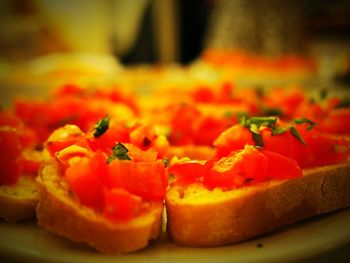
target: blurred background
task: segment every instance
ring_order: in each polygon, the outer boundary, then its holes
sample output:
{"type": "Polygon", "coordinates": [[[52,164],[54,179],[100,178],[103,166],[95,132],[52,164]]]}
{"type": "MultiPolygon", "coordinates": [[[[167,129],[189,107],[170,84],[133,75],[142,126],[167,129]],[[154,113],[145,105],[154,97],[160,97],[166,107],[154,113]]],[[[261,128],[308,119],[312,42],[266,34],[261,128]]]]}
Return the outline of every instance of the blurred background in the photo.
{"type": "Polygon", "coordinates": [[[143,64],[156,65],[192,65],[201,60],[217,65],[223,64],[235,67],[236,75],[243,76],[247,71],[237,70],[250,65],[249,70],[261,71],[261,67],[279,68],[286,64],[288,69],[298,64],[303,77],[312,71],[314,77],[346,84],[350,82],[350,2],[345,0],[298,0],[292,1],[270,0],[259,1],[245,0],[73,0],[0,0],[0,79],[6,79],[9,75],[22,76],[33,70],[37,73],[48,67],[76,70],[75,66],[90,71],[114,72],[121,66],[130,66],[143,64]]]}

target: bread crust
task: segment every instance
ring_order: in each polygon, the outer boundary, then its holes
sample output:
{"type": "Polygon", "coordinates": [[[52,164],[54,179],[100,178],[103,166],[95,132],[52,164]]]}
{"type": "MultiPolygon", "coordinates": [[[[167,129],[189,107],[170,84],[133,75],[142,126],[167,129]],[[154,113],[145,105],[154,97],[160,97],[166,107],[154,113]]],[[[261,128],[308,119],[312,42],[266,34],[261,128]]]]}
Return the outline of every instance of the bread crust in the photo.
{"type": "Polygon", "coordinates": [[[24,175],[20,177],[18,182],[14,185],[9,186],[5,185],[0,186],[0,218],[1,218],[10,223],[16,223],[25,220],[35,218],[35,208],[37,204],[38,200],[35,180],[33,177],[24,175]]]}
{"type": "Polygon", "coordinates": [[[68,183],[59,175],[58,168],[55,164],[51,163],[44,166],[38,179],[37,183],[39,198],[39,202],[36,210],[38,219],[38,224],[49,231],[75,241],[83,242],[87,243],[99,251],[112,254],[122,252],[129,252],[137,250],[147,246],[149,240],[155,239],[159,236],[160,232],[163,208],[163,202],[156,202],[150,203],[150,208],[148,212],[130,221],[117,223],[110,221],[90,208],[81,206],[72,196],[70,192],[68,183]]]}
{"type": "Polygon", "coordinates": [[[345,163],[316,168],[303,171],[302,178],[268,182],[225,192],[218,189],[211,191],[206,189],[202,186],[194,185],[185,188],[177,186],[171,187],[166,196],[167,226],[167,231],[173,241],[181,245],[197,247],[204,247],[217,246],[235,243],[244,240],[269,232],[302,219],[350,206],[350,163],[345,163]]]}

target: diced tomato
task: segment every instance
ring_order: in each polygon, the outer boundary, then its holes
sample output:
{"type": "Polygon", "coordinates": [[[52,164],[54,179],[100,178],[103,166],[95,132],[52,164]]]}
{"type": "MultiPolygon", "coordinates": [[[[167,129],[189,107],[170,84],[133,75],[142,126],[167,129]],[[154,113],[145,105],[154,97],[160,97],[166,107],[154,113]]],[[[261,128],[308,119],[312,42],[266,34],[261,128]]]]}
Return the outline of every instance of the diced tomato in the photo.
{"type": "Polygon", "coordinates": [[[21,120],[16,116],[8,111],[0,111],[0,127],[3,126],[7,126],[17,128],[21,125],[21,120]]]}
{"type": "Polygon", "coordinates": [[[309,162],[305,162],[302,167],[303,168],[319,166],[346,161],[350,154],[350,144],[349,140],[344,137],[340,137],[324,133],[318,132],[314,132],[316,133],[309,134],[307,138],[306,137],[311,152],[307,161],[309,162]]]}
{"type": "Polygon", "coordinates": [[[46,101],[33,100],[17,99],[14,103],[15,113],[24,123],[27,126],[34,130],[40,142],[45,141],[49,135],[51,131],[48,126],[49,120],[48,111],[49,105],[46,101]]]}
{"type": "Polygon", "coordinates": [[[293,117],[295,113],[298,108],[305,100],[306,99],[304,94],[300,89],[294,88],[292,89],[274,88],[264,97],[264,105],[271,108],[277,108],[281,109],[285,117],[289,119],[293,117]]]}
{"type": "Polygon", "coordinates": [[[167,154],[169,150],[170,146],[169,142],[165,136],[163,135],[158,135],[156,139],[154,140],[153,147],[152,147],[158,154],[157,158],[159,159],[163,159],[167,154]]]}
{"type": "Polygon", "coordinates": [[[12,185],[16,184],[20,176],[21,172],[21,167],[18,162],[18,160],[10,158],[6,155],[4,153],[0,152],[0,185],[12,185]]]}
{"type": "Polygon", "coordinates": [[[92,160],[86,157],[83,157],[77,162],[73,165],[67,168],[65,173],[65,177],[71,187],[71,188],[78,198],[81,204],[89,207],[97,211],[101,211],[103,207],[103,188],[101,182],[98,177],[98,172],[94,166],[94,164],[92,160]]]}
{"type": "Polygon", "coordinates": [[[148,149],[152,146],[153,142],[156,137],[156,135],[155,131],[152,125],[152,127],[148,125],[139,125],[130,132],[130,142],[135,145],[144,150],[148,149]]]}
{"type": "Polygon", "coordinates": [[[244,170],[244,174],[247,179],[252,179],[255,181],[259,182],[264,181],[267,173],[268,159],[263,152],[253,147],[246,146],[243,153],[242,159],[244,170]]]}
{"type": "Polygon", "coordinates": [[[189,144],[193,143],[193,138],[195,137],[194,130],[194,124],[197,119],[200,118],[201,114],[198,109],[193,106],[187,105],[182,105],[174,111],[170,120],[170,124],[172,128],[171,134],[169,139],[172,144],[177,145],[182,145],[189,144]]]}
{"type": "Polygon", "coordinates": [[[223,157],[219,162],[215,164],[213,168],[203,179],[203,184],[210,189],[218,187],[225,189],[231,189],[235,187],[243,185],[245,178],[244,173],[244,169],[242,166],[243,163],[234,161],[234,157],[223,157]]]}
{"type": "Polygon", "coordinates": [[[228,127],[229,127],[229,123],[227,120],[210,117],[206,117],[199,119],[195,128],[196,136],[194,136],[194,140],[195,144],[211,146],[216,138],[228,127]]]}
{"type": "Polygon", "coordinates": [[[213,91],[213,90],[208,87],[204,86],[199,86],[201,87],[196,88],[194,92],[193,91],[192,96],[195,102],[211,102],[215,99],[215,95],[213,91]]]}
{"type": "Polygon", "coordinates": [[[79,96],[83,94],[84,94],[84,89],[81,87],[75,84],[68,84],[64,85],[56,90],[54,95],[56,99],[59,98],[66,96],[79,96]]]}
{"type": "Polygon", "coordinates": [[[130,220],[135,217],[141,208],[142,202],[141,198],[130,193],[124,189],[120,188],[115,188],[113,189],[104,191],[104,203],[105,205],[103,211],[103,215],[109,219],[115,221],[120,221],[118,220],[125,221],[130,220]]]}
{"type": "Polygon", "coordinates": [[[268,163],[267,170],[266,174],[268,179],[287,179],[300,177],[302,173],[300,168],[296,161],[290,158],[289,158],[277,153],[265,150],[264,149],[263,153],[268,159],[268,163]]]}
{"type": "Polygon", "coordinates": [[[216,147],[217,153],[217,157],[221,157],[229,155],[232,151],[236,150],[243,149],[246,144],[253,145],[254,145],[254,140],[253,142],[252,136],[248,129],[240,125],[234,125],[220,134],[218,138],[214,141],[214,146],[216,147]]]}
{"type": "Polygon", "coordinates": [[[110,125],[109,129],[101,136],[97,138],[93,137],[89,138],[88,142],[93,151],[95,151],[98,149],[106,150],[105,149],[111,150],[118,142],[127,143],[131,142],[130,141],[129,135],[130,129],[123,124],[119,123],[121,124],[116,124],[110,125]]]}
{"type": "Polygon", "coordinates": [[[127,155],[135,162],[142,162],[140,161],[147,162],[152,162],[157,160],[158,153],[153,149],[151,148],[147,150],[142,150],[138,147],[136,145],[132,144],[125,143],[124,145],[128,150],[128,151],[127,155]]]}
{"type": "Polygon", "coordinates": [[[17,129],[7,126],[2,126],[4,127],[0,127],[0,152],[2,153],[11,159],[16,159],[21,153],[22,149],[17,129]]]}
{"type": "Polygon", "coordinates": [[[346,135],[350,134],[350,108],[338,108],[340,109],[335,109],[330,111],[326,117],[321,120],[318,129],[323,131],[326,132],[334,134],[342,134],[346,135]]]}
{"type": "Polygon", "coordinates": [[[258,150],[251,146],[246,145],[244,150],[233,153],[227,157],[224,157],[215,163],[211,172],[204,180],[204,184],[210,188],[220,187],[229,189],[234,187],[241,186],[247,181],[251,181],[258,182],[264,181],[266,176],[268,163],[268,158],[262,153],[258,150]]]}
{"type": "Polygon", "coordinates": [[[116,187],[120,187],[124,188],[130,192],[137,195],[142,197],[147,200],[161,200],[164,198],[166,189],[168,182],[168,177],[165,171],[164,165],[161,161],[151,162],[135,162],[124,160],[114,160],[109,164],[108,169],[108,174],[107,187],[112,188],[116,187]]]}
{"type": "Polygon", "coordinates": [[[206,177],[209,172],[208,165],[206,165],[197,161],[189,161],[191,162],[178,163],[171,165],[168,169],[169,174],[173,174],[175,178],[177,183],[187,185],[193,183],[198,179],[201,178],[206,177]]]}

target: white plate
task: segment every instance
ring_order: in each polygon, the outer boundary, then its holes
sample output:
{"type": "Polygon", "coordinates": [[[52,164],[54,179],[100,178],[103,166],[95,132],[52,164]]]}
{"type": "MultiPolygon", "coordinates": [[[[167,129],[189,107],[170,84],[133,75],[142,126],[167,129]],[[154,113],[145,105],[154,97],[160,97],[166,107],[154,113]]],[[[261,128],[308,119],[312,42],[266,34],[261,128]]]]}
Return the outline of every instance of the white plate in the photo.
{"type": "Polygon", "coordinates": [[[103,263],[116,262],[120,263],[127,262],[160,262],[175,263],[199,262],[203,263],[210,262],[283,262],[303,259],[323,253],[350,242],[350,208],[326,215],[316,217],[290,226],[262,237],[238,244],[229,246],[212,248],[188,248],[178,246],[168,241],[165,233],[160,240],[154,242],[147,248],[141,251],[125,255],[107,255],[101,254],[81,244],[74,243],[49,233],[39,227],[33,222],[14,225],[0,222],[0,256],[20,262],[44,262],[57,263],[66,262],[103,263]],[[263,245],[258,248],[258,244],[263,245]]]}

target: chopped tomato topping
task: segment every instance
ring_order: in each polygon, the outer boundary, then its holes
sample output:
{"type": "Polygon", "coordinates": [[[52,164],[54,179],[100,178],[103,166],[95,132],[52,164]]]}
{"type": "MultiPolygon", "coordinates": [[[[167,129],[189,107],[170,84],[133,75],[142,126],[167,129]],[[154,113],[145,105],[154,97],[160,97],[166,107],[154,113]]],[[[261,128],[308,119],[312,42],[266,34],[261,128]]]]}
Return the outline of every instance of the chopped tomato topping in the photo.
{"type": "Polygon", "coordinates": [[[138,213],[141,209],[142,205],[142,199],[138,196],[132,194],[122,188],[116,188],[109,190],[104,190],[104,202],[105,204],[103,210],[103,215],[108,218],[115,221],[121,220],[125,221],[133,219],[138,213]]]}
{"type": "Polygon", "coordinates": [[[246,145],[244,150],[233,152],[229,155],[218,160],[213,159],[205,163],[193,162],[195,161],[174,164],[167,169],[174,175],[176,184],[187,185],[193,183],[201,183],[207,188],[212,189],[218,187],[227,190],[265,181],[271,179],[287,179],[301,177],[301,170],[295,160],[286,157],[277,153],[258,149],[252,146],[246,145]]]}
{"type": "Polygon", "coordinates": [[[89,207],[97,211],[101,211],[103,207],[103,191],[102,184],[98,176],[99,172],[93,162],[93,160],[83,156],[80,160],[73,165],[67,168],[65,172],[65,177],[81,204],[89,207]]]}
{"type": "Polygon", "coordinates": [[[164,198],[166,189],[168,182],[168,178],[165,169],[164,165],[161,161],[151,162],[135,162],[123,160],[115,160],[110,163],[108,167],[109,187],[113,188],[116,187],[122,187],[132,193],[142,197],[147,200],[161,200],[164,198]]]}

